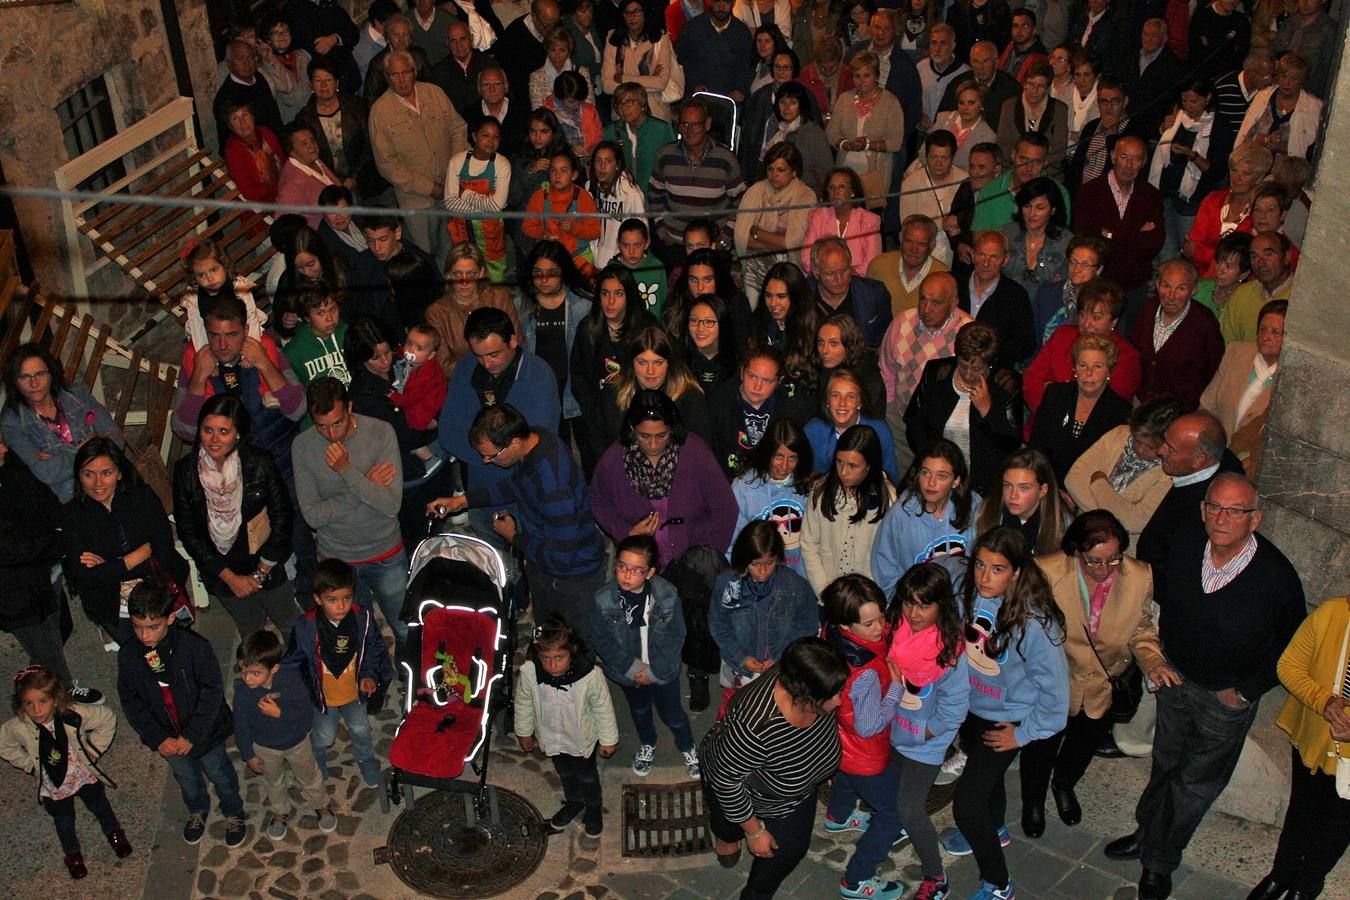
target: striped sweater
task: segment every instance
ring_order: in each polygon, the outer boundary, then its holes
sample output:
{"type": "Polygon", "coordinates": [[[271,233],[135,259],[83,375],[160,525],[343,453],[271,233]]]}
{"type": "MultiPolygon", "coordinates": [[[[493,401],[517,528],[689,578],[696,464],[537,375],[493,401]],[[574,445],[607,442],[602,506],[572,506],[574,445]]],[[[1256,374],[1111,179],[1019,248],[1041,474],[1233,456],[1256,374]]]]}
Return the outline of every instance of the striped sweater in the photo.
{"type": "Polygon", "coordinates": [[[725,717],[706,736],[699,750],[703,779],[728,821],[743,822],[753,815],[771,819],[786,815],[838,768],[842,752],[835,715],[822,715],[810,726],[798,729],[786,720],[774,701],[774,688],[778,682],[777,668],[736,693],[725,717]]]}
{"type": "Polygon", "coordinates": [[[529,563],[550,576],[571,577],[591,574],[603,563],[605,549],[594,519],[581,470],[565,447],[552,432],[536,429],[539,442],[531,452],[510,469],[508,477],[498,482],[468,491],[469,506],[494,508],[511,505],[517,524],[517,532],[512,542],[522,552],[529,563]]]}
{"type": "MultiPolygon", "coordinates": [[[[691,219],[707,215],[710,210],[732,207],[747,188],[737,158],[724,147],[711,143],[697,163],[693,162],[680,141],[665,144],[657,152],[654,168],[647,186],[650,216],[657,223],[657,236],[676,243],[682,240],[684,228],[691,219]]],[[[730,216],[724,215],[717,218],[722,229],[724,240],[731,241],[730,216]]]]}

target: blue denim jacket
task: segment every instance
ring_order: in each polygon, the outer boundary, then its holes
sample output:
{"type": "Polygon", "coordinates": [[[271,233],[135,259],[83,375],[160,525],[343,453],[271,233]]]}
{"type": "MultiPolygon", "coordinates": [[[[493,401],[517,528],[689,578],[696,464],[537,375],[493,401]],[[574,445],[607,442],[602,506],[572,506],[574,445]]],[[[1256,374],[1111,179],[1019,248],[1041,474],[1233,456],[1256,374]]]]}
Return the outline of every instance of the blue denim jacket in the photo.
{"type": "Polygon", "coordinates": [[[6,443],[38,479],[49,486],[63,505],[73,498],[75,483],[74,460],[77,449],[87,438],[99,435],[111,437],[120,448],[124,443],[122,433],[105,407],[82,385],[70,385],[57,396],[69,426],[74,443],[66,444],[40,420],[35,411],[26,402],[18,401],[0,417],[0,423],[6,443]],[[47,454],[45,459],[38,459],[39,452],[47,454]]]}
{"type": "Polygon", "coordinates": [[[816,595],[807,581],[789,568],[780,565],[775,574],[776,583],[770,595],[758,604],[741,594],[741,575],[732,570],[724,571],[715,582],[709,607],[708,625],[724,663],[724,673],[752,680],[754,674],[742,668],[746,658],[777,661],[790,642],[796,638],[818,634],[820,627],[820,616],[816,595]]]}
{"type": "MultiPolygon", "coordinates": [[[[621,685],[636,686],[634,677],[642,667],[639,629],[627,625],[620,602],[617,582],[612,581],[596,592],[589,634],[594,650],[607,677],[621,685]]],[[[686,630],[680,598],[672,584],[655,575],[650,582],[652,608],[646,622],[648,634],[648,655],[651,677],[658,683],[668,683],[678,679],[686,630]]]]}
{"type": "MultiPolygon", "coordinates": [[[[565,304],[565,340],[569,361],[578,325],[591,309],[591,302],[568,289],[565,304]]],[[[536,319],[525,309],[527,302],[518,294],[515,301],[519,317],[524,345],[533,350],[536,346],[536,319]]],[[[569,377],[568,383],[564,386],[561,398],[562,414],[563,419],[581,416],[581,409],[574,397],[569,377]]]]}

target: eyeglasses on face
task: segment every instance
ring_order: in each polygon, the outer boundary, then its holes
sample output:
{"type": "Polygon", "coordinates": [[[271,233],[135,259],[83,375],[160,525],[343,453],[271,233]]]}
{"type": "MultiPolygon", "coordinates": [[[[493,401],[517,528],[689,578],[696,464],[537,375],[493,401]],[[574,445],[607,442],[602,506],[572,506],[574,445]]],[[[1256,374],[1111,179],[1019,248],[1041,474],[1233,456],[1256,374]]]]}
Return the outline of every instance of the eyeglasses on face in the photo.
{"type": "Polygon", "coordinates": [[[1122,556],[1116,555],[1105,559],[1083,556],[1080,558],[1084,566],[1093,569],[1117,568],[1122,565],[1122,556]]]}
{"type": "Polygon", "coordinates": [[[622,575],[632,575],[636,576],[645,575],[648,569],[646,566],[634,566],[626,564],[622,562],[615,562],[615,569],[616,573],[622,575]]]}
{"type": "Polygon", "coordinates": [[[1257,510],[1254,508],[1246,508],[1231,506],[1226,506],[1206,500],[1202,502],[1203,509],[1206,514],[1213,517],[1217,517],[1221,512],[1232,518],[1237,518],[1246,517],[1257,510]]]}

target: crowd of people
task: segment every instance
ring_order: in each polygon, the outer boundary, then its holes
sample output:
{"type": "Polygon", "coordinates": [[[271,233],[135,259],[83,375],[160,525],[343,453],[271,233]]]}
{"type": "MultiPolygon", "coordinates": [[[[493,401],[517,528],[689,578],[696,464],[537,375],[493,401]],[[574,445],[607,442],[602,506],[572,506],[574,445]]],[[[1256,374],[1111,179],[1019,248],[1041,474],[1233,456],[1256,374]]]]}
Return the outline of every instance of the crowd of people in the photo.
{"type": "Polygon", "coordinates": [[[919,900],[951,895],[925,799],[935,782],[959,778],[947,855],[975,855],[983,900],[1013,899],[1004,779],[1020,751],[1023,836],[1043,835],[1047,792],[1066,825],[1083,819],[1074,790],[1094,756],[1153,755],[1135,832],[1106,846],[1108,857],[1141,860],[1140,897],[1165,898],[1192,833],[1231,776],[1262,696],[1281,681],[1291,694],[1279,719],[1294,744],[1291,803],[1273,868],[1251,898],[1315,898],[1350,837],[1350,799],[1336,792],[1337,741],[1350,741],[1349,604],[1333,598],[1308,617],[1298,573],[1265,535],[1254,484],[1307,212],[1337,26],[1319,0],[1153,4],[918,0],[879,10],[870,0],[625,0],[375,1],[358,27],[336,3],[295,0],[231,36],[213,109],[227,170],[247,200],[321,209],[273,217],[274,265],[252,282],[209,237],[183,249],[191,286],[172,430],[190,448],[172,467],[171,488],[151,486],[108,411],[39,343],[20,346],[6,364],[0,475],[5,627],[34,663],[16,678],[15,720],[0,729],[0,755],[34,775],[74,878],[87,871],[73,830],[73,796],[84,799],[119,856],[132,852],[105,796],[97,761],[115,726],[65,660],[69,591],[119,659],[118,697],[139,738],[169,762],[190,812],[184,839],[201,840],[213,782],[233,847],[247,832],[226,738],[269,786],[268,834],[287,833],[286,766],[324,831],[331,829],[326,756],[341,718],[367,785],[379,779],[367,716],[405,657],[407,559],[432,518],[466,515],[468,529],[523,559],[534,630],[514,710],[520,747],[552,758],[566,797],[549,827],[603,830],[598,764],[620,741],[608,684],[621,687],[639,737],[632,772],[651,773],[660,714],[692,778],[701,778],[722,865],[754,856],[743,898],[771,897],[808,849],[819,784],[834,776],[825,830],[864,833],[839,882],[843,898],[899,898],[905,886],[878,876],[878,865],[905,835],[923,863],[919,900]],[[230,615],[240,636],[233,726],[211,648],[188,628],[194,587],[230,615]],[[684,708],[698,713],[717,699],[717,725],[698,740],[684,708]]]}

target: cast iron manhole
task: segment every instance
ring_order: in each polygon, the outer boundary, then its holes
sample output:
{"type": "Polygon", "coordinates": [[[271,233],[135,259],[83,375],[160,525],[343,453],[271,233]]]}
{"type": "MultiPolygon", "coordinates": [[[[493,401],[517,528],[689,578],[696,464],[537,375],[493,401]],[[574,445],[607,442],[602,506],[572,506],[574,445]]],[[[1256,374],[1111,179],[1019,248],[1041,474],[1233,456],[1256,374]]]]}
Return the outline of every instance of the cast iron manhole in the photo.
{"type": "Polygon", "coordinates": [[[482,898],[500,895],[529,877],[543,860],[548,841],[539,813],[526,799],[508,790],[496,788],[500,824],[490,828],[484,822],[470,827],[465,805],[472,802],[476,785],[465,785],[466,789],[440,790],[424,794],[393,823],[388,840],[389,862],[394,872],[405,884],[424,895],[441,898],[482,898]]]}
{"type": "Polygon", "coordinates": [[[706,852],[712,849],[700,781],[666,785],[623,785],[622,797],[623,856],[628,857],[681,856],[706,852]]]}

